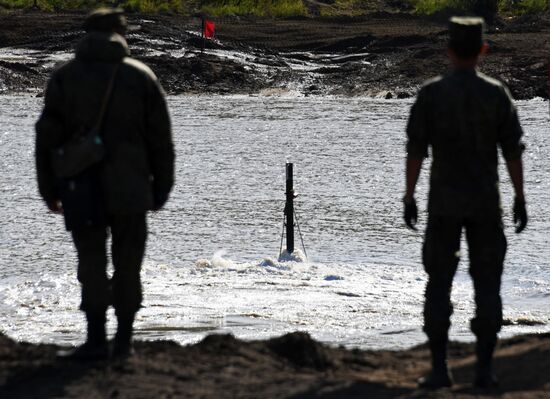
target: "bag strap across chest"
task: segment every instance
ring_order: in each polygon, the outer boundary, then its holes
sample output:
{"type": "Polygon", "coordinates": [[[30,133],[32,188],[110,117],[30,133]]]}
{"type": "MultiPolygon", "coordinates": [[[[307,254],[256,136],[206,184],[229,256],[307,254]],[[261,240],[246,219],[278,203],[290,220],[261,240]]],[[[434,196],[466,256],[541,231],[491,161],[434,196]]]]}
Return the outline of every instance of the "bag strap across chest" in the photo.
{"type": "Polygon", "coordinates": [[[115,77],[117,73],[120,63],[115,64],[115,65],[108,84],[105,94],[103,98],[101,106],[96,123],[94,127],[97,132],[100,132],[103,122],[104,116],[106,112],[110,100],[114,85],[115,77]]]}

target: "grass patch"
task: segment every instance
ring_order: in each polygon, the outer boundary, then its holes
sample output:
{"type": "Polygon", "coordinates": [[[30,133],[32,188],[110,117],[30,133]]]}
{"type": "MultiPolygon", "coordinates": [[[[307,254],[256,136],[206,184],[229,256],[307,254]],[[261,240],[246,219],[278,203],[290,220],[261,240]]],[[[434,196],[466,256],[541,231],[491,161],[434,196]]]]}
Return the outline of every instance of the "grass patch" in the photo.
{"type": "MultiPolygon", "coordinates": [[[[130,12],[154,13],[161,12],[172,12],[182,14],[191,14],[201,10],[213,16],[230,15],[248,15],[281,17],[300,16],[307,15],[307,10],[301,0],[208,0],[204,1],[196,0],[125,0],[120,2],[119,6],[130,12]]],[[[89,0],[36,0],[40,9],[52,11],[76,9],[89,10],[102,5],[107,6],[112,5],[110,1],[100,2],[89,0]]],[[[0,0],[0,6],[9,9],[32,8],[35,0],[0,0]]]]}
{"type": "Polygon", "coordinates": [[[33,5],[32,0],[29,3],[29,0],[10,0],[6,1],[4,0],[0,0],[0,6],[4,8],[24,8],[29,7],[33,5]]]}
{"type": "Polygon", "coordinates": [[[461,10],[465,11],[471,9],[473,5],[473,1],[467,0],[411,0],[411,3],[415,11],[416,12],[422,14],[432,14],[438,11],[446,9],[461,10]]]}
{"type": "MultiPolygon", "coordinates": [[[[476,0],[409,0],[415,11],[416,12],[422,14],[430,14],[447,9],[455,10],[470,11],[474,9],[476,0]]],[[[497,7],[500,12],[508,12],[514,14],[524,14],[528,13],[533,14],[546,12],[550,10],[550,0],[497,0],[497,7]]]]}
{"type": "MultiPolygon", "coordinates": [[[[153,13],[160,12],[188,13],[197,9],[197,2],[192,0],[126,0],[119,3],[119,6],[128,11],[135,12],[153,13]]],[[[90,10],[100,6],[112,6],[112,2],[107,1],[101,2],[90,0],[37,0],[36,3],[40,9],[49,11],[64,10],[90,10]]],[[[32,8],[35,4],[35,0],[0,0],[0,6],[10,9],[32,8]]]]}
{"type": "MultiPolygon", "coordinates": [[[[189,15],[201,10],[213,16],[236,15],[246,15],[268,17],[319,16],[357,16],[380,9],[380,2],[373,0],[317,0],[317,3],[306,4],[301,0],[122,0],[118,5],[130,12],[155,13],[159,12],[189,15]]],[[[406,11],[411,9],[420,14],[431,14],[444,10],[472,11],[476,2],[484,2],[492,0],[386,0],[387,4],[403,4],[406,11]]],[[[550,11],[550,0],[498,0],[498,11],[514,14],[536,14],[550,11]]],[[[113,5],[111,0],[98,1],[90,0],[36,0],[39,9],[51,11],[79,9],[86,11],[102,5],[113,5]]],[[[35,4],[35,0],[0,0],[0,8],[11,9],[31,8],[35,4]]]]}
{"type": "Polygon", "coordinates": [[[359,16],[364,14],[369,11],[377,11],[379,8],[379,4],[368,0],[324,0],[325,6],[320,6],[320,15],[325,16],[359,16]]]}
{"type": "Polygon", "coordinates": [[[521,0],[519,3],[519,9],[525,13],[541,13],[550,10],[550,0],[521,0]]]}
{"type": "Polygon", "coordinates": [[[147,13],[166,12],[173,12],[182,14],[188,11],[181,0],[127,0],[120,5],[126,10],[130,11],[147,13]]]}
{"type": "Polygon", "coordinates": [[[266,16],[281,17],[300,16],[307,15],[307,10],[301,0],[222,0],[220,1],[212,1],[203,6],[203,11],[213,16],[230,15],[243,15],[266,16]]]}

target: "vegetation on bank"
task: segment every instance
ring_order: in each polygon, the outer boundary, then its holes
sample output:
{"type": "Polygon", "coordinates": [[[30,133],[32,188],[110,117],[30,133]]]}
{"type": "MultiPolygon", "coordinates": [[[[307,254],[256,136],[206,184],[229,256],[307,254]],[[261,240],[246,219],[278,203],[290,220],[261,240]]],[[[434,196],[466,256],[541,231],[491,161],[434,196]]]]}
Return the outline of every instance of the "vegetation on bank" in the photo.
{"type": "MultiPolygon", "coordinates": [[[[116,0],[110,1],[78,0],[0,0],[0,8],[27,8],[36,7],[49,11],[76,9],[88,9],[101,5],[118,5],[129,11],[149,13],[160,12],[168,12],[188,15],[201,11],[214,16],[229,15],[246,15],[279,17],[308,16],[360,15],[380,8],[380,3],[372,0],[116,0]]],[[[550,11],[550,0],[387,0],[387,5],[383,8],[408,10],[423,14],[430,14],[447,9],[462,11],[474,11],[483,14],[480,10],[487,10],[491,13],[504,12],[519,14],[528,13],[538,13],[550,11]]]]}
{"type": "Polygon", "coordinates": [[[214,0],[203,2],[202,10],[208,14],[216,16],[223,15],[245,15],[268,16],[284,17],[297,16],[304,16],[308,15],[308,11],[304,4],[301,0],[214,0]]]}
{"type": "Polygon", "coordinates": [[[101,6],[119,6],[130,12],[136,12],[151,13],[164,12],[186,14],[194,10],[198,10],[200,0],[126,0],[103,1],[83,0],[0,0],[0,7],[17,9],[26,8],[38,8],[42,10],[52,11],[69,10],[89,10],[101,6]]]}
{"type": "Polygon", "coordinates": [[[471,11],[477,8],[493,8],[496,12],[518,14],[530,14],[546,12],[550,10],[550,0],[460,0],[406,0],[413,6],[415,11],[421,14],[432,14],[438,11],[447,9],[463,11],[471,11]]]}

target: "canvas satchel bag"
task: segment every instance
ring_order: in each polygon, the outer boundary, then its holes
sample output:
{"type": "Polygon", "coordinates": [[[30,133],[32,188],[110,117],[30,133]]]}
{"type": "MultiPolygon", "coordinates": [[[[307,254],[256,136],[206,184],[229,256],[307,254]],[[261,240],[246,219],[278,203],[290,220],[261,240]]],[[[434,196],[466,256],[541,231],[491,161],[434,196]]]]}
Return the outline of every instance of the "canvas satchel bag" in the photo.
{"type": "Polygon", "coordinates": [[[77,133],[66,143],[62,146],[53,150],[51,160],[52,167],[55,174],[58,178],[71,178],[81,173],[93,165],[101,161],[105,155],[105,149],[101,135],[101,129],[105,113],[109,103],[115,78],[119,65],[118,62],[114,68],[106,91],[103,99],[98,118],[94,126],[90,130],[77,133]]]}

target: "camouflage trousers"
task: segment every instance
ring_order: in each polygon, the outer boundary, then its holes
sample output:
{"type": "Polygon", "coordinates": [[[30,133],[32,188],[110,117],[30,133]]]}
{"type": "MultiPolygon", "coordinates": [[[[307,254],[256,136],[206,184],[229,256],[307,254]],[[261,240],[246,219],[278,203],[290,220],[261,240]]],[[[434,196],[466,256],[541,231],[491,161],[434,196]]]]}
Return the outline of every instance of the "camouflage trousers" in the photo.
{"type": "Polygon", "coordinates": [[[468,218],[438,215],[430,215],[426,232],[423,250],[423,262],[428,278],[425,294],[424,321],[424,330],[430,340],[446,340],[453,308],[450,298],[453,279],[457,269],[460,255],[460,242],[462,230],[465,229],[469,252],[469,272],[472,278],[475,292],[476,315],[471,321],[471,329],[478,339],[493,339],[502,326],[502,306],[500,294],[501,279],[505,254],[507,245],[500,216],[468,218]]]}
{"type": "Polygon", "coordinates": [[[142,290],[140,276],[141,265],[144,254],[147,234],[146,221],[146,214],[115,215],[109,216],[109,226],[96,226],[79,228],[72,231],[73,240],[78,253],[78,279],[81,284],[82,292],[80,309],[87,313],[104,314],[109,305],[113,304],[117,316],[133,315],[141,307],[142,297],[142,290]],[[113,266],[114,270],[112,279],[108,279],[107,268],[108,263],[107,244],[109,229],[112,238],[111,249],[113,266]]]}

